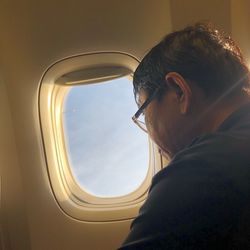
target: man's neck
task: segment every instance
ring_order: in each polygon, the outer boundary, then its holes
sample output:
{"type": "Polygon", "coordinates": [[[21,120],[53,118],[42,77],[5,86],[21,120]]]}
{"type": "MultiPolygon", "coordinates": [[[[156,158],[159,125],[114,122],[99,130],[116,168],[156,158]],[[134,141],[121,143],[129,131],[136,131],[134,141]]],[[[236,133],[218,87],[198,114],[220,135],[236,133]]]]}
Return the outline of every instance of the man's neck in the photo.
{"type": "Polygon", "coordinates": [[[205,132],[213,132],[217,131],[220,126],[231,114],[237,110],[242,106],[248,103],[250,103],[250,96],[247,94],[242,94],[242,95],[234,97],[232,99],[217,103],[214,106],[213,104],[206,110],[203,112],[206,113],[207,111],[207,115],[203,121],[204,127],[205,132]]]}

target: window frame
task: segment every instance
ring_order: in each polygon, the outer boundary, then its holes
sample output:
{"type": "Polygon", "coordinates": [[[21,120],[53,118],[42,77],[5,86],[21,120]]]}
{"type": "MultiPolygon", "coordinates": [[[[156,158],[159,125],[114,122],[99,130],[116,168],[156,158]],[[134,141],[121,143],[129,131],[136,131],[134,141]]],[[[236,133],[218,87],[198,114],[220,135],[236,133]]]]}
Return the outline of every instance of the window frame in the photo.
{"type": "MultiPolygon", "coordinates": [[[[106,198],[96,197],[84,191],[77,183],[72,173],[67,157],[61,113],[63,106],[63,100],[70,86],[78,84],[84,85],[94,83],[95,79],[88,81],[88,79],[83,79],[86,74],[81,74],[81,69],[86,73],[90,69],[103,68],[108,67],[111,71],[110,76],[106,75],[104,80],[108,78],[112,79],[124,76],[134,72],[139,63],[137,59],[127,54],[115,52],[100,52],[67,58],[54,64],[45,72],[40,85],[39,101],[40,119],[44,150],[51,187],[58,203],[65,212],[74,218],[86,221],[107,221],[128,219],[136,216],[139,208],[147,196],[147,192],[154,174],[162,168],[161,156],[159,155],[153,142],[149,139],[149,166],[147,175],[145,179],[138,189],[131,193],[123,196],[106,198]],[[81,81],[76,80],[81,78],[81,81]]],[[[100,81],[99,77],[96,81],[100,81]]]]}

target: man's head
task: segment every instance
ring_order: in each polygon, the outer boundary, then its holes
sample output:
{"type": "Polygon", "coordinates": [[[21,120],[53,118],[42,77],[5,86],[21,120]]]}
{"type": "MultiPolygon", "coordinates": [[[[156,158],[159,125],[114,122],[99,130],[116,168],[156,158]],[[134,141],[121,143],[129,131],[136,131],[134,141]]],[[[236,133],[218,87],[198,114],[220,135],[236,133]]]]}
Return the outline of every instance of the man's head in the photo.
{"type": "Polygon", "coordinates": [[[165,154],[172,156],[188,144],[195,137],[205,133],[214,131],[227,115],[239,106],[242,97],[242,104],[245,100],[246,92],[249,88],[249,72],[244,62],[240,50],[233,41],[208,25],[202,24],[197,24],[179,31],[169,34],[146,55],[138,67],[134,75],[134,91],[137,102],[140,107],[148,97],[154,95],[153,99],[147,106],[144,111],[147,129],[151,137],[165,154]]]}

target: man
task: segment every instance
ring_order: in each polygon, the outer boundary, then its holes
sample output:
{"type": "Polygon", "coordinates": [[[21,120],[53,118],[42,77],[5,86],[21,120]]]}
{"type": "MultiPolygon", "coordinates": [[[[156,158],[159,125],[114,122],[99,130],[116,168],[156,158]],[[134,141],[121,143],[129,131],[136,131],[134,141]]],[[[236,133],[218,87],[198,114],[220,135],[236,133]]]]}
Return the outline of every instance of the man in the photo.
{"type": "Polygon", "coordinates": [[[132,223],[130,233],[120,249],[250,249],[250,98],[248,92],[250,86],[249,71],[244,62],[240,50],[233,41],[208,25],[202,24],[198,24],[168,35],[146,55],[138,67],[134,75],[134,90],[139,109],[133,119],[141,128],[147,131],[152,140],[157,144],[161,153],[171,159],[169,165],[157,174],[153,179],[147,200],[141,209],[139,215],[132,223]],[[145,128],[140,121],[141,117],[145,118],[145,128]]]}

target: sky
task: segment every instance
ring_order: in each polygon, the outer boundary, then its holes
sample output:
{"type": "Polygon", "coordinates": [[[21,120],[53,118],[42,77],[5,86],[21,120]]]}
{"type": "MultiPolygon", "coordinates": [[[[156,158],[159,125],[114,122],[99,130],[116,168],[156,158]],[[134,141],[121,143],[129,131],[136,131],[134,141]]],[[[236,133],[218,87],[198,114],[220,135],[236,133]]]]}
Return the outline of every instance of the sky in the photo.
{"type": "Polygon", "coordinates": [[[67,151],[73,175],[81,187],[89,193],[99,197],[115,197],[125,195],[135,190],[142,183],[146,176],[148,168],[149,158],[149,150],[147,134],[137,127],[133,122],[131,118],[138,109],[134,99],[132,83],[125,77],[102,83],[76,86],[72,87],[64,101],[63,114],[63,125],[67,151]]]}

